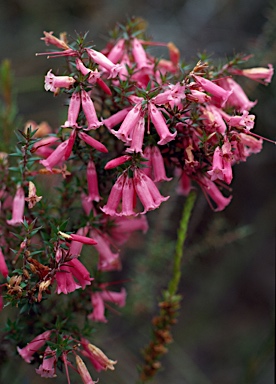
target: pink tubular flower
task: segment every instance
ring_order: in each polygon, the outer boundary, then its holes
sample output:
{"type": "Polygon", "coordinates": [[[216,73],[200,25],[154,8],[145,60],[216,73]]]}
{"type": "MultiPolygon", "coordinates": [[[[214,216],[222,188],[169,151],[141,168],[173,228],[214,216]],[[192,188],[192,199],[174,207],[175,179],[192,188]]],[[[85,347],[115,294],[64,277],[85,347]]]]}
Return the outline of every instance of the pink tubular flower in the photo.
{"type": "Polygon", "coordinates": [[[217,146],[214,152],[213,157],[212,169],[209,171],[206,172],[211,176],[211,181],[218,180],[216,179],[223,180],[224,180],[223,164],[222,157],[222,151],[220,147],[218,146],[217,146]]]}
{"type": "Polygon", "coordinates": [[[256,105],[257,101],[252,102],[248,98],[241,86],[231,78],[227,77],[228,78],[220,79],[219,82],[220,86],[226,90],[233,91],[230,95],[227,100],[227,106],[234,107],[238,112],[242,112],[245,110],[249,111],[252,108],[256,105]]]}
{"type": "Polygon", "coordinates": [[[134,38],[132,42],[132,53],[134,57],[134,59],[137,64],[138,69],[146,69],[144,68],[152,69],[153,65],[148,59],[145,51],[142,45],[138,39],[136,38],[134,38]]]}
{"type": "Polygon", "coordinates": [[[100,292],[92,292],[91,295],[91,302],[93,309],[92,313],[88,315],[88,319],[98,322],[106,323],[107,321],[106,317],[105,316],[105,309],[104,302],[101,296],[100,292]]]}
{"type": "Polygon", "coordinates": [[[202,177],[200,181],[201,187],[202,187],[204,192],[210,196],[212,200],[216,203],[217,207],[216,207],[215,211],[220,211],[224,210],[226,206],[231,202],[232,196],[226,197],[223,196],[216,184],[207,177],[202,177]]]}
{"type": "Polygon", "coordinates": [[[124,39],[119,39],[118,41],[113,47],[108,54],[107,57],[110,60],[115,64],[121,59],[124,53],[124,49],[125,45],[124,39]]]}
{"type": "Polygon", "coordinates": [[[76,68],[85,76],[89,75],[87,81],[91,84],[95,84],[100,77],[100,72],[96,71],[98,70],[93,71],[86,67],[81,60],[82,59],[76,58],[76,68]]]}
{"type": "Polygon", "coordinates": [[[223,119],[220,112],[220,109],[211,104],[204,106],[202,106],[202,111],[203,123],[207,128],[213,132],[217,132],[223,134],[225,134],[227,127],[224,120],[223,119]]]}
{"type": "Polygon", "coordinates": [[[94,239],[84,236],[77,234],[67,234],[60,231],[59,230],[59,234],[64,238],[70,240],[76,241],[82,243],[82,244],[93,245],[97,244],[97,243],[94,239]]]}
{"type": "Polygon", "coordinates": [[[98,120],[95,108],[92,100],[89,95],[86,91],[82,90],[81,93],[81,98],[82,108],[88,123],[88,129],[95,129],[102,125],[102,123],[98,120]]]}
{"type": "Polygon", "coordinates": [[[141,103],[138,103],[128,112],[120,127],[118,131],[116,131],[112,129],[111,132],[119,139],[127,143],[128,145],[131,141],[132,135],[132,133],[135,127],[138,123],[141,116],[142,116],[141,103]]]}
{"type": "Polygon", "coordinates": [[[131,144],[129,148],[126,151],[126,152],[131,153],[135,152],[136,153],[142,153],[142,147],[144,138],[145,126],[145,120],[143,116],[141,116],[139,120],[135,126],[132,132],[131,140],[131,144]]]}
{"type": "Polygon", "coordinates": [[[224,89],[220,86],[211,81],[200,76],[194,75],[193,76],[196,81],[206,92],[210,93],[219,104],[222,108],[223,107],[228,99],[232,92],[231,90],[226,90],[224,89]]]}
{"type": "Polygon", "coordinates": [[[129,155],[123,155],[121,156],[111,160],[105,165],[104,169],[107,170],[115,168],[121,165],[130,160],[131,160],[132,157],[129,155]]]}
{"type": "Polygon", "coordinates": [[[166,122],[162,114],[156,107],[153,103],[148,103],[150,118],[160,138],[158,142],[159,145],[164,145],[171,141],[175,139],[177,132],[176,132],[172,134],[169,130],[166,124],[166,122]]]}
{"type": "Polygon", "coordinates": [[[115,370],[114,365],[118,362],[116,361],[110,360],[99,348],[92,344],[86,339],[82,338],[81,340],[81,344],[83,348],[81,352],[84,356],[88,358],[94,367],[98,372],[104,370],[110,369],[111,370],[115,370]]]}
{"type": "Polygon", "coordinates": [[[87,285],[91,285],[91,280],[92,282],[93,278],[92,279],[89,272],[86,268],[79,260],[75,258],[66,263],[66,264],[71,270],[72,275],[77,279],[83,290],[87,285]]]}
{"type": "Polygon", "coordinates": [[[105,126],[110,130],[120,123],[124,120],[128,113],[132,108],[130,107],[123,109],[107,118],[102,121],[105,126]]]}
{"type": "Polygon", "coordinates": [[[84,142],[94,148],[98,151],[103,153],[107,153],[108,151],[108,150],[102,143],[97,140],[93,138],[89,135],[83,132],[79,132],[78,135],[84,142]]]}
{"type": "Polygon", "coordinates": [[[81,378],[83,382],[83,384],[96,384],[96,382],[92,379],[90,374],[85,364],[81,358],[79,357],[81,356],[76,355],[76,360],[77,370],[80,375],[81,378]]]}
{"type": "Polygon", "coordinates": [[[30,363],[33,359],[33,354],[38,351],[41,347],[43,347],[45,343],[49,340],[52,330],[49,330],[37,336],[29,343],[25,347],[21,349],[22,348],[17,347],[17,350],[21,357],[28,363],[30,363]]]}
{"type": "Polygon", "coordinates": [[[86,49],[87,52],[92,61],[96,62],[98,64],[110,73],[108,78],[112,78],[116,77],[122,68],[121,65],[115,64],[110,60],[103,54],[93,49],[86,49]]]}
{"type": "Polygon", "coordinates": [[[7,220],[7,224],[15,226],[20,226],[23,221],[24,210],[25,204],[25,197],[24,190],[22,187],[18,187],[15,196],[13,200],[12,211],[12,218],[9,220],[7,220]]]}
{"type": "MultiPolygon", "coordinates": [[[[82,250],[83,244],[77,241],[71,241],[70,246],[70,255],[74,256],[72,257],[76,257],[80,256],[82,250]]],[[[88,231],[88,228],[86,227],[81,227],[83,228],[79,228],[77,232],[77,235],[86,236],[88,231]]]]}
{"type": "Polygon", "coordinates": [[[79,115],[81,103],[81,97],[79,92],[74,92],[76,93],[73,93],[71,98],[68,110],[68,116],[67,120],[64,124],[63,127],[74,127],[72,128],[78,127],[77,120],[79,115]]]}
{"type": "Polygon", "coordinates": [[[98,251],[99,255],[98,266],[98,270],[103,271],[119,270],[121,269],[121,265],[119,257],[119,253],[113,253],[110,246],[109,240],[103,235],[98,231],[91,229],[90,234],[97,242],[96,246],[95,244],[95,249],[98,251]]]}
{"type": "Polygon", "coordinates": [[[99,192],[98,185],[98,181],[96,169],[94,162],[91,159],[88,163],[87,169],[87,173],[88,193],[88,200],[90,201],[94,201],[99,202],[101,198],[99,192]]]}
{"type": "Polygon", "coordinates": [[[133,178],[127,177],[126,178],[123,186],[122,195],[122,210],[120,214],[120,215],[125,216],[131,216],[136,214],[134,210],[135,204],[135,193],[133,181],[133,178]]]}
{"type": "Polygon", "coordinates": [[[259,81],[265,84],[269,84],[271,81],[274,71],[272,64],[268,64],[268,68],[262,67],[253,68],[240,70],[241,69],[238,69],[230,68],[230,72],[235,75],[241,75],[249,78],[256,81],[259,81]]]}
{"type": "Polygon", "coordinates": [[[153,181],[156,182],[164,181],[168,181],[172,180],[172,178],[168,178],[166,175],[165,171],[164,160],[158,147],[156,146],[155,146],[151,148],[151,162],[154,176],[153,181]]]}
{"type": "Polygon", "coordinates": [[[7,267],[4,255],[2,252],[1,246],[0,248],[0,272],[3,276],[5,279],[8,275],[9,271],[8,272],[8,267],[7,267]]]}
{"type": "Polygon", "coordinates": [[[51,171],[52,171],[52,168],[61,162],[65,160],[65,155],[67,154],[68,157],[68,146],[70,143],[68,138],[67,140],[61,143],[46,159],[38,161],[44,166],[44,167],[51,171]]]}
{"type": "Polygon", "coordinates": [[[161,203],[169,199],[169,196],[165,197],[162,196],[152,180],[139,169],[135,169],[134,173],[134,177],[133,179],[135,190],[141,202],[144,207],[144,211],[140,213],[143,214],[150,210],[153,210],[159,207],[161,203]]]}
{"type": "Polygon", "coordinates": [[[155,103],[153,104],[163,105],[167,103],[169,103],[172,108],[175,106],[181,108],[181,100],[185,98],[185,87],[184,85],[180,85],[179,81],[176,85],[171,84],[169,85],[167,90],[159,94],[150,100],[155,103]]]}
{"type": "Polygon", "coordinates": [[[106,214],[111,216],[115,216],[118,214],[117,211],[119,205],[122,197],[122,191],[125,180],[125,174],[121,174],[118,178],[113,186],[109,195],[108,200],[105,206],[100,209],[106,214]]]}
{"type": "Polygon", "coordinates": [[[148,230],[148,224],[147,219],[145,215],[142,215],[138,217],[128,216],[129,217],[125,216],[116,217],[114,220],[114,224],[111,228],[110,231],[110,235],[112,239],[116,244],[121,245],[125,243],[129,238],[132,233],[138,230],[141,230],[145,234],[148,230]]]}
{"type": "Polygon", "coordinates": [[[31,181],[29,181],[29,190],[28,197],[24,200],[28,202],[28,206],[31,210],[42,198],[42,196],[37,196],[36,193],[36,189],[35,184],[31,181]]]}
{"type": "Polygon", "coordinates": [[[45,86],[44,86],[46,91],[57,92],[58,89],[60,88],[64,88],[68,89],[74,84],[76,80],[72,77],[68,76],[55,76],[51,71],[50,69],[45,77],[45,86]]]}
{"type": "Polygon", "coordinates": [[[64,265],[56,272],[55,277],[57,285],[56,292],[57,294],[64,293],[62,294],[67,294],[73,292],[77,289],[81,288],[81,285],[77,284],[73,277],[72,272],[70,267],[66,265],[64,265]]]}
{"type": "Polygon", "coordinates": [[[38,369],[36,369],[36,373],[40,375],[41,377],[50,378],[56,377],[56,364],[57,360],[56,356],[56,352],[54,351],[49,347],[47,347],[44,353],[42,364],[40,365],[38,369]]]}
{"type": "Polygon", "coordinates": [[[123,287],[120,292],[117,292],[108,290],[104,290],[100,292],[101,296],[104,301],[108,301],[113,303],[117,305],[119,307],[124,307],[126,302],[126,291],[123,287]]]}

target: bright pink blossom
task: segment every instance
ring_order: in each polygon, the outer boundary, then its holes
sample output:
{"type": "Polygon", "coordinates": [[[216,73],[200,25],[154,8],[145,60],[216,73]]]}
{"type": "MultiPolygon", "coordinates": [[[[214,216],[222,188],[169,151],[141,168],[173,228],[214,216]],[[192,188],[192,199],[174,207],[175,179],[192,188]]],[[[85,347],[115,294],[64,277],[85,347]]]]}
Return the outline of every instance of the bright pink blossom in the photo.
{"type": "Polygon", "coordinates": [[[149,103],[148,106],[150,117],[151,120],[160,138],[160,139],[157,144],[162,145],[164,145],[171,141],[175,139],[175,137],[177,134],[177,132],[171,133],[168,128],[165,120],[162,114],[156,107],[153,103],[149,103]]]}
{"type": "Polygon", "coordinates": [[[142,115],[131,133],[131,142],[130,146],[126,151],[126,152],[131,153],[142,153],[142,147],[144,139],[145,125],[145,120],[143,116],[142,115]]]}
{"type": "Polygon", "coordinates": [[[81,93],[81,102],[83,111],[87,120],[88,125],[88,129],[95,129],[102,125],[102,124],[98,119],[94,105],[92,100],[89,95],[86,91],[82,90],[81,93]]]}
{"type": "Polygon", "coordinates": [[[45,86],[44,86],[46,91],[57,92],[58,89],[60,88],[64,88],[68,89],[74,84],[76,80],[72,77],[68,76],[55,76],[51,71],[50,69],[45,77],[45,86]]]}
{"type": "Polygon", "coordinates": [[[89,135],[83,132],[79,132],[78,135],[84,142],[94,148],[98,151],[102,152],[103,153],[107,153],[108,151],[108,149],[100,142],[89,135]]]}
{"type": "Polygon", "coordinates": [[[17,350],[21,357],[28,363],[30,363],[33,359],[33,354],[43,347],[46,342],[47,341],[48,341],[52,332],[52,330],[48,330],[37,336],[29,343],[23,348],[22,349],[18,347],[17,346],[17,350]]]}
{"type": "Polygon", "coordinates": [[[75,128],[73,127],[78,127],[77,120],[79,115],[81,103],[81,96],[79,92],[76,92],[72,94],[69,105],[68,112],[68,116],[66,121],[63,126],[64,127],[70,127],[75,128]]]}
{"type": "Polygon", "coordinates": [[[144,233],[146,233],[149,227],[146,215],[142,215],[138,217],[128,216],[122,216],[114,218],[114,225],[110,228],[109,232],[112,239],[116,244],[121,245],[125,243],[129,238],[133,232],[140,230],[144,233]]]}
{"type": "Polygon", "coordinates": [[[89,201],[94,201],[99,202],[101,198],[99,192],[98,183],[98,179],[95,165],[93,161],[91,159],[88,163],[87,170],[87,175],[88,193],[88,197],[89,201]]]}
{"type": "Polygon", "coordinates": [[[165,197],[162,196],[152,180],[139,169],[135,169],[134,173],[134,177],[133,179],[135,190],[141,202],[144,207],[144,211],[140,213],[143,214],[150,210],[153,210],[159,207],[161,203],[169,199],[169,196],[165,197]]]}
{"type": "Polygon", "coordinates": [[[103,68],[109,72],[109,77],[107,78],[112,78],[116,77],[122,68],[121,65],[115,64],[110,60],[103,54],[93,49],[86,49],[87,52],[92,61],[96,62],[98,64],[103,68]]]}
{"type": "Polygon", "coordinates": [[[216,184],[207,177],[202,177],[200,180],[200,184],[205,194],[209,195],[216,205],[215,211],[220,211],[224,210],[227,205],[229,205],[230,202],[232,198],[232,196],[227,197],[223,196],[216,184]]]}
{"type": "Polygon", "coordinates": [[[230,96],[228,97],[226,106],[234,107],[238,112],[242,112],[245,110],[249,111],[252,108],[256,105],[257,101],[250,101],[241,86],[231,78],[227,77],[227,78],[220,79],[219,82],[220,86],[226,90],[231,92],[230,96]]]}
{"type": "Polygon", "coordinates": [[[57,360],[56,356],[56,352],[54,351],[49,347],[47,347],[44,353],[43,358],[42,364],[40,365],[38,369],[36,369],[36,373],[40,375],[41,377],[50,378],[56,377],[56,364],[57,360]]]}
{"type": "Polygon", "coordinates": [[[212,81],[202,77],[201,76],[193,75],[193,76],[196,81],[204,90],[212,95],[215,102],[216,101],[221,107],[225,107],[224,106],[232,92],[232,89],[228,90],[223,89],[223,88],[212,81]]]}
{"type": "Polygon", "coordinates": [[[72,143],[67,139],[58,146],[46,159],[42,160],[40,160],[40,163],[46,168],[51,171],[52,171],[53,166],[54,167],[60,163],[65,160],[65,157],[68,157],[68,146],[72,143]]]}
{"type": "Polygon", "coordinates": [[[120,127],[118,131],[116,131],[112,129],[111,132],[119,139],[123,141],[127,144],[131,142],[133,134],[133,131],[135,127],[138,123],[142,114],[141,103],[138,103],[129,111],[120,127]]]}
{"type": "Polygon", "coordinates": [[[106,323],[107,321],[106,317],[105,316],[105,309],[104,302],[101,296],[100,292],[92,292],[91,297],[91,302],[93,309],[92,313],[88,315],[88,319],[98,322],[106,323]]]}
{"type": "Polygon", "coordinates": [[[0,272],[3,276],[5,278],[8,276],[9,272],[5,259],[4,255],[0,246],[0,272]]]}
{"type": "Polygon", "coordinates": [[[10,220],[6,220],[9,225],[18,226],[22,224],[23,220],[24,211],[25,203],[25,197],[24,190],[22,187],[18,187],[15,195],[13,200],[12,211],[12,217],[10,220]]]}
{"type": "Polygon", "coordinates": [[[102,121],[105,126],[110,130],[120,123],[124,120],[128,113],[132,108],[130,107],[123,109],[107,118],[102,121]]]}
{"type": "Polygon", "coordinates": [[[107,58],[113,62],[115,64],[119,62],[119,61],[122,57],[124,53],[125,43],[124,39],[119,39],[117,43],[113,46],[109,53],[108,52],[107,58]]]}
{"type": "Polygon", "coordinates": [[[107,170],[115,168],[121,165],[130,160],[131,160],[131,156],[129,155],[123,155],[121,156],[111,160],[105,165],[104,169],[107,170]]]}
{"type": "Polygon", "coordinates": [[[95,248],[97,250],[99,254],[98,265],[98,270],[103,271],[120,270],[121,268],[121,264],[118,252],[114,253],[111,249],[111,245],[109,240],[108,237],[96,230],[92,229],[89,234],[97,241],[97,245],[96,243],[95,248]]]}
{"type": "Polygon", "coordinates": [[[105,206],[101,208],[102,211],[108,215],[113,216],[118,214],[117,210],[119,206],[122,197],[122,193],[123,187],[125,180],[125,174],[121,174],[118,178],[112,188],[105,206]]]}

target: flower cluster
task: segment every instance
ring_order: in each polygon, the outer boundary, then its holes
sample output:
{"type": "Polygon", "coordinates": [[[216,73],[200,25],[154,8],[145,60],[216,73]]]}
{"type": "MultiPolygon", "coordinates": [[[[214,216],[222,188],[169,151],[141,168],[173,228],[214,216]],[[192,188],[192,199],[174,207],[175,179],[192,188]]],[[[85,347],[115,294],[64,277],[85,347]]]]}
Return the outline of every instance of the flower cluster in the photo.
{"type": "MultiPolygon", "coordinates": [[[[5,224],[0,226],[0,272],[7,281],[2,287],[6,302],[18,306],[19,301],[23,313],[37,305],[47,306],[47,302],[57,295],[71,296],[73,304],[68,304],[67,314],[68,328],[75,310],[83,311],[92,328],[95,322],[108,322],[106,302],[123,308],[126,298],[126,289],[110,290],[105,272],[121,270],[120,248],[135,231],[147,232],[148,227],[146,213],[160,207],[169,197],[162,194],[162,183],[178,178],[178,192],[186,195],[198,184],[214,211],[221,211],[231,202],[230,187],[233,178],[232,167],[262,149],[262,139],[252,132],[255,118],[251,111],[257,101],[250,101],[237,80],[241,75],[268,85],[271,80],[274,67],[239,69],[248,58],[238,57],[217,68],[204,57],[192,67],[188,68],[181,62],[179,51],[173,43],[155,43],[146,39],[137,29],[137,25],[132,19],[127,25],[116,30],[116,38],[111,39],[101,52],[85,44],[85,36],[80,36],[70,45],[64,33],[58,38],[51,32],[44,32],[44,42],[55,50],[38,54],[66,58],[67,72],[56,76],[51,68],[45,76],[45,90],[57,95],[63,94],[67,97],[68,111],[67,118],[56,131],[44,124],[37,125],[30,121],[22,132],[20,174],[15,181],[7,176],[0,190],[1,214],[5,224]],[[149,53],[149,47],[162,44],[168,51],[169,59],[160,59],[149,53]],[[49,189],[59,188],[59,198],[45,191],[46,184],[49,189]],[[17,230],[16,236],[5,237],[5,232],[17,230]],[[38,197],[36,189],[40,183],[44,183],[38,197]],[[11,254],[10,248],[17,250],[11,254]]],[[[60,332],[61,324],[54,324],[51,328],[38,336],[24,348],[18,348],[18,352],[28,364],[34,359],[39,360],[38,351],[44,351],[42,361],[36,372],[43,377],[55,377],[59,361],[63,364],[70,383],[68,366],[78,372],[84,383],[94,383],[80,355],[89,360],[97,371],[114,368],[115,362],[109,359],[83,336],[81,330],[71,334],[60,332]],[[70,360],[69,356],[75,356],[75,366],[70,360]]],[[[0,159],[1,172],[6,176],[8,168],[6,157],[0,159]]],[[[52,318],[55,318],[58,308],[54,308],[52,318]]],[[[42,326],[50,325],[48,318],[42,326]]]]}

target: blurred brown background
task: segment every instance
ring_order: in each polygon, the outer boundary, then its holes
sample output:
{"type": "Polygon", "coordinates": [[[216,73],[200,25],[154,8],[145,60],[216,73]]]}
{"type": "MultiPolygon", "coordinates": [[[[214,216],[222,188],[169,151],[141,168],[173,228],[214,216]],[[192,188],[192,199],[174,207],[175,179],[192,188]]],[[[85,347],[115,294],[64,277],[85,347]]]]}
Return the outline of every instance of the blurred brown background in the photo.
{"type": "MultiPolygon", "coordinates": [[[[251,157],[248,162],[236,166],[234,170],[233,197],[231,204],[224,212],[213,214],[199,190],[198,198],[190,228],[181,291],[183,298],[179,321],[174,330],[174,341],[164,361],[164,368],[153,382],[160,384],[170,383],[177,384],[269,384],[273,382],[274,369],[273,354],[275,264],[274,260],[275,242],[275,146],[265,141],[262,153],[251,157]]],[[[0,59],[10,58],[14,72],[19,112],[23,120],[47,121],[55,128],[61,124],[66,113],[60,100],[43,90],[43,77],[50,68],[56,69],[63,62],[45,57],[35,57],[35,53],[45,51],[45,45],[40,39],[45,31],[54,31],[56,35],[64,31],[74,37],[75,32],[89,32],[89,37],[100,50],[107,40],[109,28],[133,15],[145,18],[148,23],[148,34],[156,41],[174,41],[185,60],[196,62],[196,52],[205,51],[222,60],[238,52],[255,54],[248,66],[264,66],[276,63],[276,20],[275,1],[259,0],[140,0],[136,2],[124,0],[81,0],[77,1],[63,0],[0,0],[0,59]]],[[[149,319],[156,311],[156,301],[168,278],[167,274],[179,215],[184,199],[173,195],[171,205],[149,215],[151,230],[146,241],[140,236],[135,236],[124,251],[124,269],[120,278],[130,278],[128,303],[121,316],[112,315],[109,321],[110,330],[101,327],[96,337],[98,343],[111,357],[119,360],[115,373],[99,375],[102,383],[133,384],[137,378],[135,368],[140,362],[139,350],[147,343],[150,332],[149,319]]],[[[260,101],[252,112],[257,115],[255,133],[275,140],[276,102],[276,78],[268,87],[250,82],[244,83],[250,99],[260,101]]],[[[23,384],[47,382],[33,374],[35,367],[23,363],[18,356],[0,373],[0,383],[23,384]]],[[[65,376],[60,375],[54,382],[66,383],[65,376]]],[[[151,53],[159,54],[157,48],[151,53]]]]}

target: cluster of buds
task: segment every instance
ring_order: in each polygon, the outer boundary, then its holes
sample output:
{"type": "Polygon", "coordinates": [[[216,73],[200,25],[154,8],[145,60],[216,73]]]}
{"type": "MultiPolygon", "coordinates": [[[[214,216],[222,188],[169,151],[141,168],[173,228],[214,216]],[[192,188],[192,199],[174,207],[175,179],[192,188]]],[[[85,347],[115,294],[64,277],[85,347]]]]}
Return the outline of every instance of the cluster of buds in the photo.
{"type": "MultiPolygon", "coordinates": [[[[10,266],[18,272],[17,263],[22,262],[22,273],[9,279],[6,298],[12,302],[21,298],[28,303],[44,304],[48,296],[81,292],[82,300],[77,300],[75,304],[78,309],[81,303],[89,321],[107,323],[106,301],[121,307],[125,306],[126,290],[110,291],[103,277],[104,272],[121,270],[120,249],[134,231],[146,232],[148,228],[146,213],[159,208],[169,197],[161,194],[162,182],[169,182],[174,177],[178,179],[178,192],[187,195],[196,184],[200,186],[214,211],[221,211],[230,203],[229,186],[233,179],[232,165],[246,160],[248,156],[261,150],[262,138],[252,132],[255,116],[250,112],[257,101],[250,101],[236,78],[243,76],[267,84],[271,81],[274,67],[243,69],[238,67],[248,59],[237,57],[218,69],[204,58],[188,71],[181,62],[179,51],[173,43],[156,43],[145,39],[137,30],[137,25],[132,19],[101,52],[85,44],[85,38],[80,36],[70,45],[64,33],[58,38],[51,32],[44,32],[43,41],[56,49],[39,55],[66,58],[68,71],[60,76],[54,74],[51,68],[45,76],[45,90],[57,95],[62,93],[68,96],[68,115],[58,130],[41,129],[32,123],[23,135],[26,142],[22,147],[23,159],[21,164],[22,176],[14,189],[14,198],[10,196],[11,185],[0,186],[1,217],[5,217],[5,225],[9,228],[17,228],[19,237],[24,233],[19,251],[9,258],[10,240],[0,237],[0,271],[5,279],[8,275],[10,266]],[[37,195],[35,183],[44,177],[52,186],[51,176],[62,174],[64,186],[61,199],[61,208],[53,209],[53,221],[43,220],[47,207],[42,204],[48,194],[37,195]],[[98,255],[97,264],[92,269],[84,265],[82,246],[94,249],[98,255]],[[150,54],[148,47],[161,46],[168,48],[169,60],[159,59],[150,54]],[[71,214],[78,207],[79,217],[71,214]],[[67,222],[72,223],[68,231],[67,222]]],[[[99,350],[82,337],[77,342],[75,336],[56,337],[57,331],[53,329],[42,334],[18,352],[28,364],[36,352],[44,348],[43,360],[36,372],[44,377],[55,377],[58,359],[64,364],[69,383],[68,367],[74,366],[68,359],[69,352],[75,355],[76,369],[84,383],[94,383],[80,355],[89,359],[96,370],[113,369],[115,362],[110,360],[99,350]],[[49,341],[54,334],[58,342],[49,341]],[[70,349],[64,339],[73,344],[70,349]]],[[[157,333],[165,337],[154,345],[157,355],[164,352],[165,344],[169,341],[162,326],[157,333]]],[[[174,319],[174,307],[169,306],[159,320],[166,320],[169,329],[174,319]]],[[[4,227],[0,226],[0,233],[4,233],[4,227]]]]}

